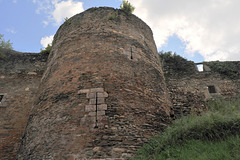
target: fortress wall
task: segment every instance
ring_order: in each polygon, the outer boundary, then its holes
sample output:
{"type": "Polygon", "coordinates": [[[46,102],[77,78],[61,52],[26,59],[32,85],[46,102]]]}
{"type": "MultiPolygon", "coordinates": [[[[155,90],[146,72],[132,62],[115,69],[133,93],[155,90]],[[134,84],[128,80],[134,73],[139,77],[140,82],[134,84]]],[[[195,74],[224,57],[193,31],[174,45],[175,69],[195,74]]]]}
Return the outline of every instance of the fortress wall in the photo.
{"type": "Polygon", "coordinates": [[[47,57],[42,55],[36,54],[21,53],[10,50],[6,50],[0,55],[4,55],[0,60],[0,95],[4,95],[2,101],[1,99],[0,108],[0,159],[5,159],[7,160],[16,159],[16,154],[20,144],[22,136],[26,126],[28,120],[30,109],[32,106],[33,101],[42,76],[47,57]]]}
{"type": "MultiPolygon", "coordinates": [[[[151,137],[163,129],[170,123],[170,119],[176,119],[193,112],[198,113],[206,109],[205,100],[219,96],[229,98],[240,94],[240,82],[238,78],[232,79],[212,71],[208,72],[197,72],[188,76],[174,78],[174,75],[167,74],[167,89],[151,30],[147,25],[135,16],[126,16],[122,11],[109,8],[92,8],[87,11],[75,16],[64,23],[55,35],[52,51],[46,68],[47,55],[34,53],[22,53],[10,50],[0,50],[0,96],[4,96],[0,104],[0,159],[16,159],[16,153],[19,148],[18,159],[74,159],[111,158],[128,158],[151,137]],[[215,93],[209,93],[209,86],[214,86],[215,93]],[[20,146],[21,137],[22,141],[20,146]]],[[[232,71],[232,66],[239,67],[239,62],[222,62],[232,71]]],[[[172,72],[168,68],[165,72],[172,72]]],[[[213,63],[210,69],[215,66],[213,63]]]]}
{"type": "Polygon", "coordinates": [[[18,159],[64,159],[118,158],[122,157],[127,158],[135,154],[136,150],[151,137],[163,129],[166,125],[170,123],[169,117],[171,104],[168,100],[167,90],[164,77],[159,62],[156,48],[150,28],[143,22],[133,15],[127,16],[122,11],[109,8],[93,8],[71,18],[61,26],[55,36],[54,41],[47,68],[40,85],[39,93],[29,120],[19,152],[18,159]],[[118,12],[117,20],[109,20],[110,14],[118,12]]]}
{"type": "Polygon", "coordinates": [[[194,112],[198,114],[202,111],[206,109],[205,105],[205,101],[209,99],[218,97],[229,98],[237,96],[240,92],[239,87],[239,80],[232,80],[228,78],[224,78],[220,75],[218,73],[208,72],[199,72],[197,73],[192,75],[188,77],[185,77],[177,79],[173,79],[169,78],[168,85],[169,92],[171,99],[173,105],[174,115],[175,118],[179,118],[183,115],[187,115],[192,112],[194,112]],[[210,88],[214,88],[215,89],[210,89],[210,88]]]}

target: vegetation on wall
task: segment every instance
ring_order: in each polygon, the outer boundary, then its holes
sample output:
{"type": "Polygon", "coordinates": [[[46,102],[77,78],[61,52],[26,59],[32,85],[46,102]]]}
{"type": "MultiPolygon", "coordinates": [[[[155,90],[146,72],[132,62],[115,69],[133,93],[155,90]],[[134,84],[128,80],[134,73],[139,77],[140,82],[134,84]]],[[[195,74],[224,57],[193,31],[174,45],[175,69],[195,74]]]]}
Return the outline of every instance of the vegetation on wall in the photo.
{"type": "Polygon", "coordinates": [[[201,116],[189,115],[177,120],[170,126],[161,134],[151,139],[144,147],[139,150],[137,155],[134,159],[169,159],[173,160],[186,159],[205,160],[214,159],[221,159],[236,160],[240,159],[240,139],[239,135],[240,131],[240,97],[229,99],[224,99],[220,98],[213,100],[209,100],[206,105],[208,107],[208,111],[204,112],[201,116]]]}
{"type": "Polygon", "coordinates": [[[10,41],[11,40],[5,41],[3,37],[5,35],[1,34],[0,35],[0,48],[9,49],[13,49],[12,44],[10,41]]]}
{"type": "Polygon", "coordinates": [[[0,59],[6,58],[4,57],[6,56],[3,52],[4,49],[13,49],[12,44],[10,41],[11,40],[5,41],[6,40],[2,37],[5,35],[1,34],[0,35],[0,59]]]}
{"type": "Polygon", "coordinates": [[[66,18],[65,16],[64,21],[65,19],[64,23],[68,25],[72,24],[71,23],[71,18],[70,20],[67,16],[66,18]]]}
{"type": "Polygon", "coordinates": [[[128,1],[124,0],[123,1],[123,2],[120,7],[121,11],[122,10],[128,15],[132,14],[135,9],[135,7],[131,5],[128,1]]]}
{"type": "Polygon", "coordinates": [[[240,62],[233,62],[235,61],[229,62],[225,62],[214,61],[210,62],[204,62],[204,64],[206,64],[209,68],[210,66],[211,71],[214,72],[220,73],[224,78],[229,77],[227,78],[234,79],[239,79],[240,77],[240,62]]]}
{"type": "Polygon", "coordinates": [[[52,45],[48,44],[48,46],[43,50],[42,48],[40,53],[45,54],[49,54],[51,51],[52,45]]]}
{"type": "Polygon", "coordinates": [[[163,67],[164,72],[167,78],[168,77],[176,78],[179,77],[188,76],[193,74],[196,72],[196,68],[193,61],[188,61],[188,60],[180,56],[175,53],[170,52],[172,51],[166,52],[161,51],[159,54],[163,67]]]}
{"type": "Polygon", "coordinates": [[[110,20],[114,20],[119,21],[120,19],[118,10],[115,11],[111,13],[110,14],[108,18],[110,20]]]}

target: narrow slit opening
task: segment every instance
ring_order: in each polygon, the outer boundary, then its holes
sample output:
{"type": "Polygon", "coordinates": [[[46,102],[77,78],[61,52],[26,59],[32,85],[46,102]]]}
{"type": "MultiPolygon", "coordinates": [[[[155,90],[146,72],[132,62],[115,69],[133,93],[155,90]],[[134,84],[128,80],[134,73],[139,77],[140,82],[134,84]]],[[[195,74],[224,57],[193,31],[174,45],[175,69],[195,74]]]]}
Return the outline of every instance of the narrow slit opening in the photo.
{"type": "Polygon", "coordinates": [[[96,98],[96,118],[95,116],[96,120],[96,123],[94,128],[98,128],[98,123],[97,114],[98,110],[97,106],[98,102],[97,95],[97,91],[95,96],[96,98]]]}
{"type": "Polygon", "coordinates": [[[131,55],[130,59],[133,59],[132,48],[131,49],[131,55]]]}
{"type": "Polygon", "coordinates": [[[1,105],[4,95],[0,95],[0,103],[1,105]]]}

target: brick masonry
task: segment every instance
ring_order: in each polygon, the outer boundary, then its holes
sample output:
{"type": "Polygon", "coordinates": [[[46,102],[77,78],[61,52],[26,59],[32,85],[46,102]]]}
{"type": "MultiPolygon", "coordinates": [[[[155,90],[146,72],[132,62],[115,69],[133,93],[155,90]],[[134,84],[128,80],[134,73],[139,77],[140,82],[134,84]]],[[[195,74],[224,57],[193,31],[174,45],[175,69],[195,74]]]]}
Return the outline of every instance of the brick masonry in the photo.
{"type": "Polygon", "coordinates": [[[117,158],[129,158],[134,155],[139,147],[151,137],[166,127],[170,122],[170,111],[171,105],[168,97],[166,85],[156,47],[153,38],[151,29],[142,21],[133,15],[128,16],[119,9],[118,12],[119,19],[110,20],[109,15],[118,11],[110,8],[92,8],[69,19],[69,23],[64,23],[59,29],[55,35],[54,41],[48,62],[46,71],[43,75],[34,106],[31,113],[21,146],[19,150],[18,159],[94,159],[117,158]]]}
{"type": "Polygon", "coordinates": [[[0,95],[4,95],[4,96],[0,104],[0,160],[11,160],[16,159],[16,154],[18,150],[24,130],[26,126],[28,119],[31,107],[33,106],[33,101],[39,85],[42,75],[42,74],[45,69],[47,59],[47,55],[38,54],[30,53],[23,53],[7,50],[1,54],[5,55],[0,61],[1,66],[0,69],[0,95]]]}
{"type": "Polygon", "coordinates": [[[240,86],[239,88],[240,80],[232,80],[228,78],[224,78],[217,73],[211,72],[197,72],[191,76],[179,78],[174,78],[168,77],[168,81],[167,84],[171,101],[172,101],[174,114],[172,115],[173,119],[179,118],[188,114],[193,113],[200,114],[204,110],[206,110],[205,103],[206,100],[218,97],[229,98],[239,95],[240,91],[240,86]],[[215,88],[216,93],[209,93],[209,85],[215,88]]]}
{"type": "Polygon", "coordinates": [[[128,159],[136,153],[137,149],[143,145],[149,138],[163,130],[172,120],[192,112],[199,113],[205,109],[205,100],[216,96],[231,97],[240,93],[240,81],[222,77],[215,72],[197,73],[187,77],[175,78],[167,76],[167,88],[150,28],[143,22],[133,15],[127,16],[119,10],[117,19],[110,20],[109,16],[117,10],[109,8],[94,8],[73,17],[69,22],[62,25],[56,34],[52,50],[47,64],[47,55],[32,53],[21,53],[9,50],[3,52],[4,56],[0,58],[0,94],[4,95],[0,108],[0,157],[7,160],[16,159],[94,159],[117,160],[128,159]],[[214,86],[217,93],[209,93],[208,86],[214,86]]]}
{"type": "Polygon", "coordinates": [[[88,103],[85,107],[85,115],[81,120],[81,121],[85,121],[81,123],[83,123],[86,121],[90,121],[91,122],[90,127],[90,129],[100,128],[102,129],[108,124],[104,124],[104,120],[107,119],[106,115],[105,115],[107,108],[107,104],[105,104],[105,98],[109,97],[108,96],[107,92],[105,92],[103,88],[92,88],[90,89],[82,89],[78,91],[78,94],[86,94],[86,98],[89,99],[89,105],[88,103]]]}

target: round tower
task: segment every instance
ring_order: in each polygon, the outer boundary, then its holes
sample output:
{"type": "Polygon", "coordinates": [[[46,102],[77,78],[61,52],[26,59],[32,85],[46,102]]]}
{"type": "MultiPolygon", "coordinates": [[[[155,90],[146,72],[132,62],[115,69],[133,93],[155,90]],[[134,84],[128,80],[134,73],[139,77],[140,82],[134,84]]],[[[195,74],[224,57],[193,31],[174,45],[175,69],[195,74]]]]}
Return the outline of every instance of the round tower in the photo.
{"type": "Polygon", "coordinates": [[[127,158],[134,155],[137,149],[152,136],[162,130],[169,120],[170,105],[168,99],[166,86],[157,51],[151,29],[142,21],[134,15],[127,15],[121,10],[103,7],[105,8],[92,8],[69,19],[61,26],[55,35],[51,52],[49,56],[47,68],[42,78],[37,97],[31,113],[21,145],[19,150],[18,159],[86,159],[109,158],[127,158]]]}

